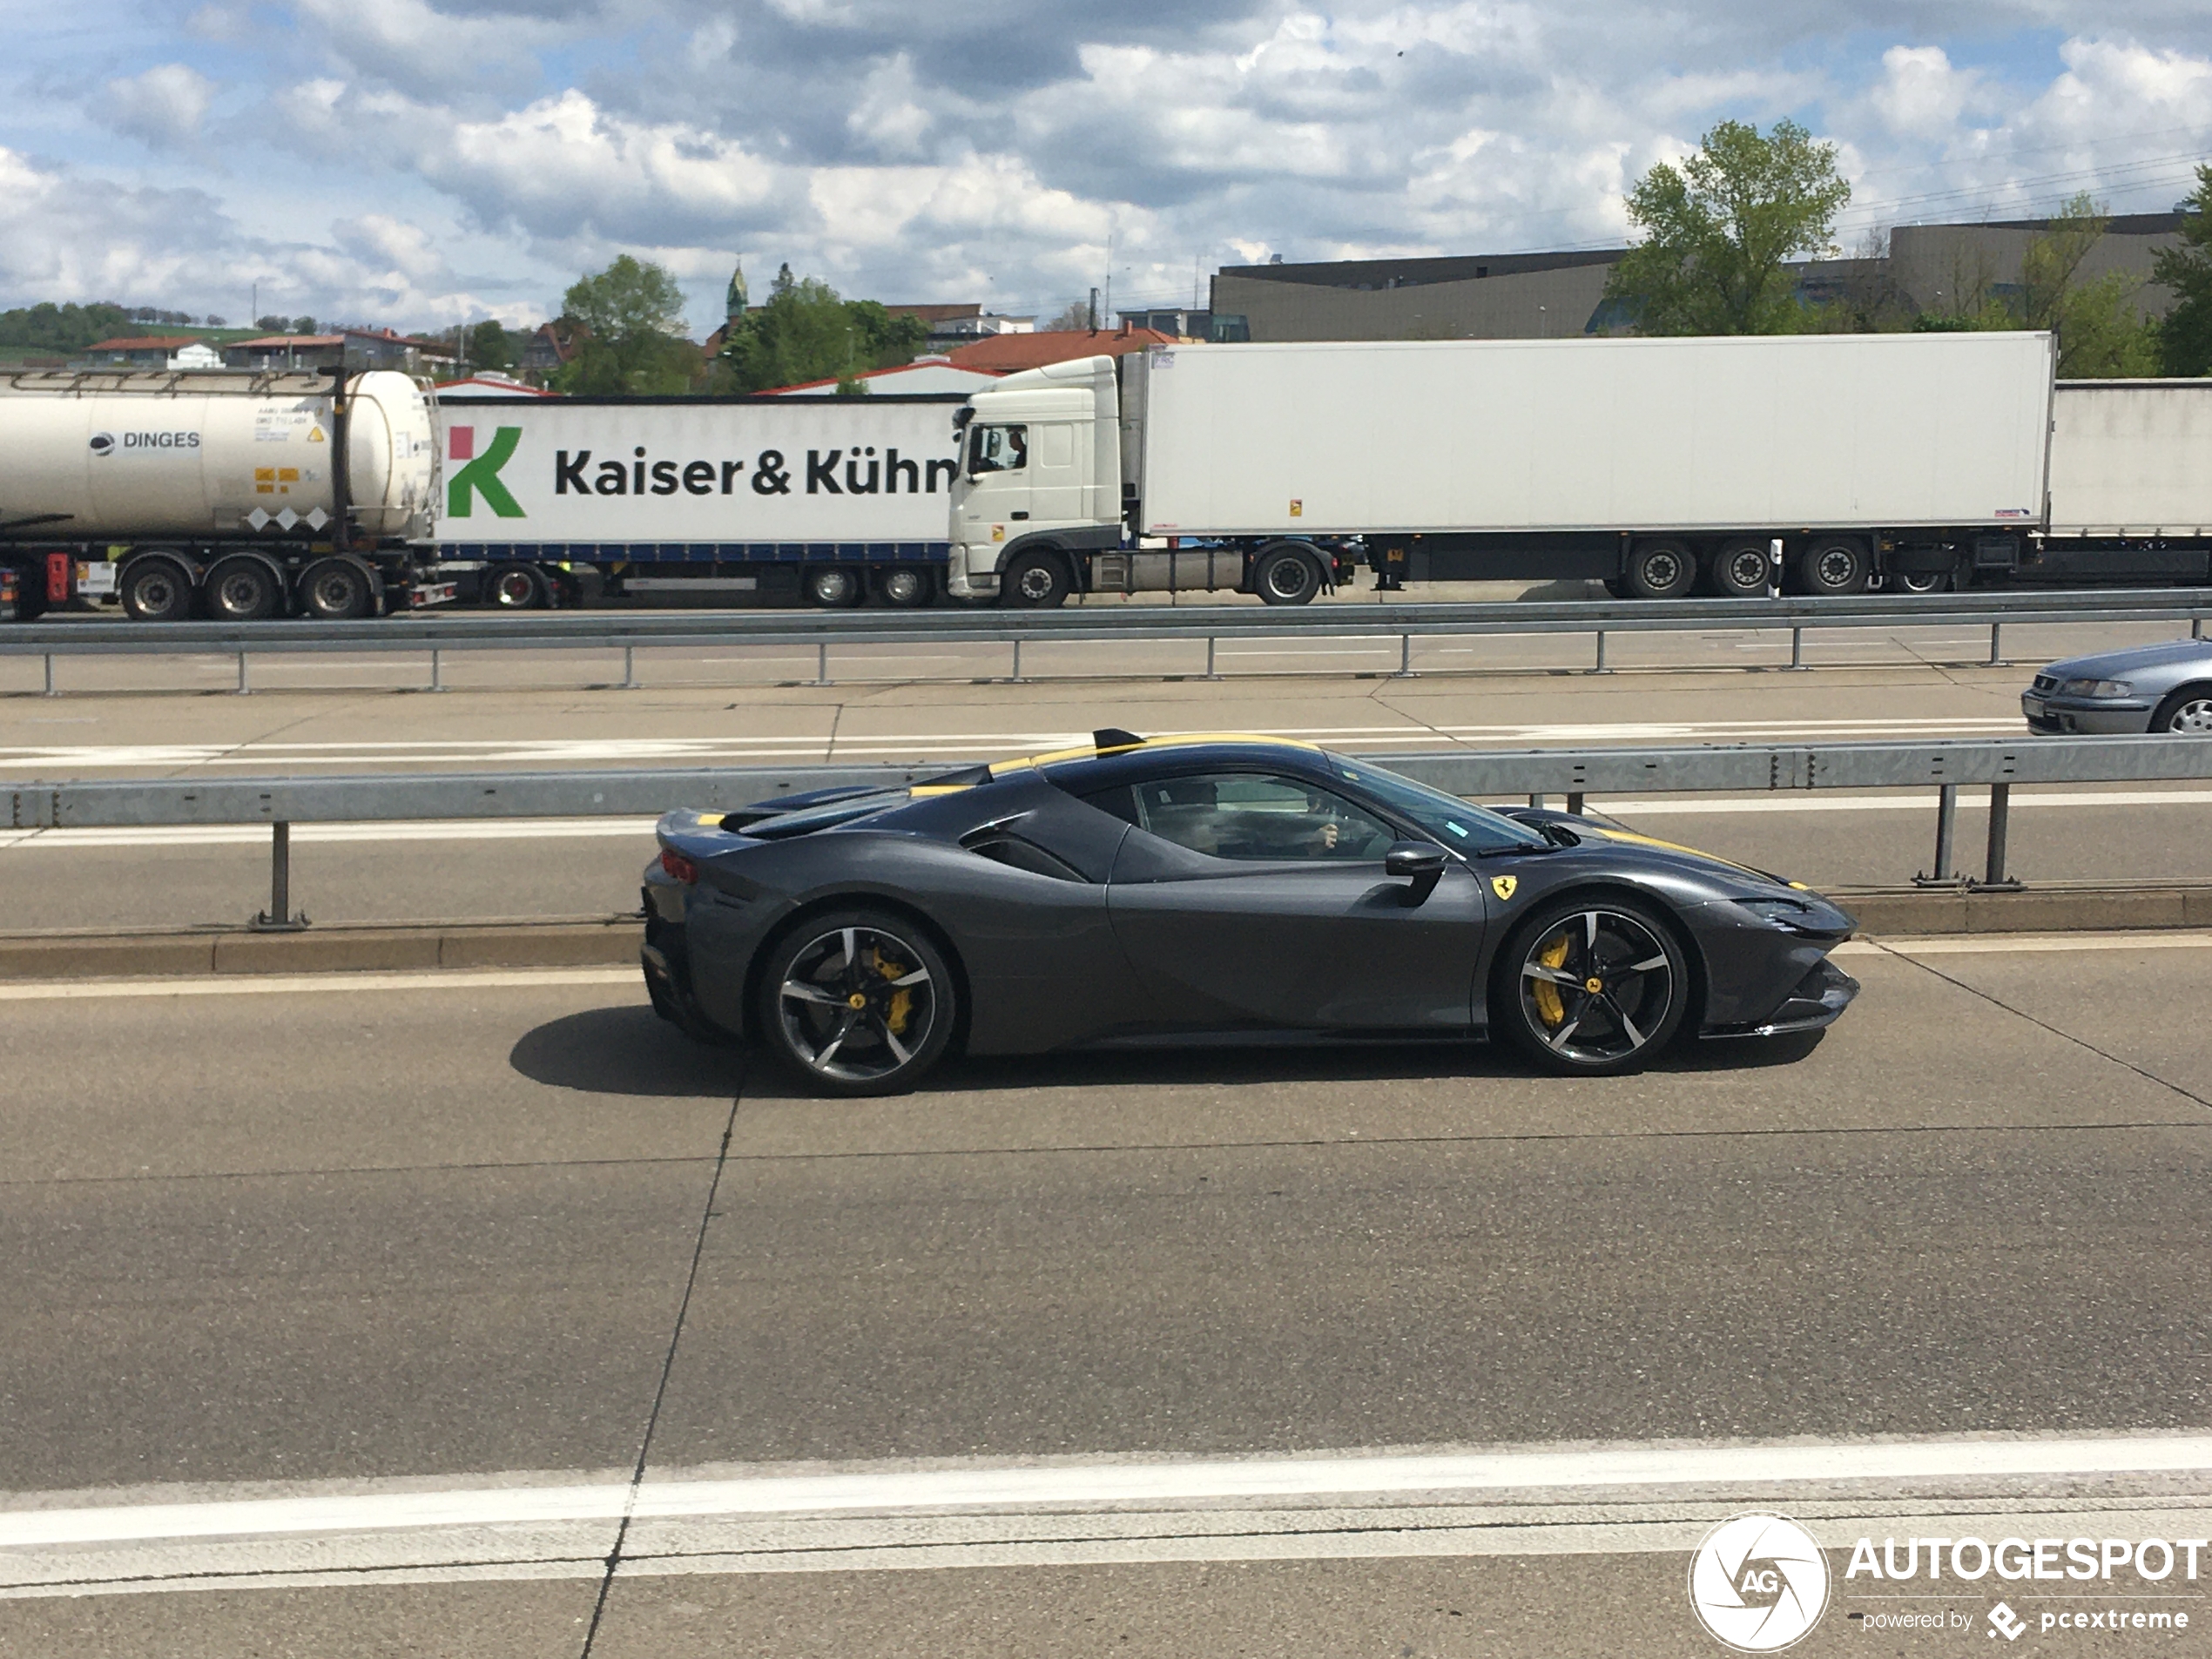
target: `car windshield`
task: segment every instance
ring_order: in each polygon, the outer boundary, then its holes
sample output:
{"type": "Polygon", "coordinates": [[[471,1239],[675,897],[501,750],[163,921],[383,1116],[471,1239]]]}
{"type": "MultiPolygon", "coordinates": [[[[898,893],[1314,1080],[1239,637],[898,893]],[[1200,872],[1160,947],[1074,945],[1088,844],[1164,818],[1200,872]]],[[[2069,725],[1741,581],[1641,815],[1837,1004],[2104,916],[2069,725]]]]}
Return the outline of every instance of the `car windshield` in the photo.
{"type": "Polygon", "coordinates": [[[1543,851],[1550,844],[1527,826],[1400,775],[1331,753],[1329,759],[1335,771],[1399,816],[1417,825],[1444,846],[1471,855],[1508,850],[1543,851]]]}

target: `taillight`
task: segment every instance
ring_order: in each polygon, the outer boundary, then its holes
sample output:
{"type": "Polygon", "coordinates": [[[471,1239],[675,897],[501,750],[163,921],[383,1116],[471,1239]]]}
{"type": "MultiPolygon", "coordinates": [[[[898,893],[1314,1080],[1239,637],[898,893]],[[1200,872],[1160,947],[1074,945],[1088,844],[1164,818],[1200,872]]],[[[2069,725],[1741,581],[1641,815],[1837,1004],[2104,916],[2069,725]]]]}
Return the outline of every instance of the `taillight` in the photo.
{"type": "Polygon", "coordinates": [[[698,868],[694,861],[672,849],[664,849],[660,855],[659,862],[664,872],[685,884],[695,884],[698,879],[698,868]]]}

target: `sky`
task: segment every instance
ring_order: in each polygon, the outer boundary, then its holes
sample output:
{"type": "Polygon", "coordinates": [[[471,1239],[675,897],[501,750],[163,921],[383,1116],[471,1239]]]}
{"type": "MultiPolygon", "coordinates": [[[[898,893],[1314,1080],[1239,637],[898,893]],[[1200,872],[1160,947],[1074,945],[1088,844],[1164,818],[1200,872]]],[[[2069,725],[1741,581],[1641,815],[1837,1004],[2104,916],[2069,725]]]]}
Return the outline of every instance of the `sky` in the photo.
{"type": "Polygon", "coordinates": [[[2212,152],[2212,5],[2199,0],[1711,0],[1664,7],[1624,0],[1305,3],[1291,0],[0,0],[0,306],[102,299],[247,321],[259,311],[426,329],[489,317],[525,325],[555,314],[566,285],[624,252],[661,261],[684,283],[696,334],[718,325],[733,261],[760,294],[782,263],[858,298],[979,302],[1007,314],[1054,314],[1099,286],[1120,306],[1188,304],[1222,264],[1619,246],[1629,238],[1623,195],[1654,163],[1686,155],[1716,121],[1796,119],[1834,145],[1856,194],[1837,232],[1846,253],[1891,223],[2024,216],[2088,189],[2118,212],[2170,208],[2212,152]]]}

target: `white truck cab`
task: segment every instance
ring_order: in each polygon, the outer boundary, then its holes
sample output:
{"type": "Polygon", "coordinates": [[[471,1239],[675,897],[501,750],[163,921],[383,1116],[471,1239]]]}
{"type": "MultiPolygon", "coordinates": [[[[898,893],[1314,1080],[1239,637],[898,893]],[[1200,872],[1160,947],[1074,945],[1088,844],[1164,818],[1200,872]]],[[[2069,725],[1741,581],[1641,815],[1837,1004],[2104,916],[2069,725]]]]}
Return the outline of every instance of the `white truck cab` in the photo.
{"type": "Polygon", "coordinates": [[[1118,385],[1113,358],[1097,355],[1013,374],[974,395],[961,415],[965,429],[961,472],[953,487],[948,592],[958,599],[1004,596],[1009,603],[1044,605],[1059,604],[1079,580],[1079,563],[1093,552],[1118,548],[1123,543],[1118,385]]]}

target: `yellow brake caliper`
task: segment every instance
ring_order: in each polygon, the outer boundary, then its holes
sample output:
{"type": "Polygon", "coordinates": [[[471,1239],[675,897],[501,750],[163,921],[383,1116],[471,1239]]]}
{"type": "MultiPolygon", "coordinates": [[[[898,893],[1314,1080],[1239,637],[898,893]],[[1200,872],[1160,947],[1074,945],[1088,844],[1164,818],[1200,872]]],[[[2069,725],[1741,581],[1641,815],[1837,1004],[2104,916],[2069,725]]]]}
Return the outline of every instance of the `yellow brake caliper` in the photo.
{"type": "MultiPolygon", "coordinates": [[[[1548,981],[1538,980],[1534,987],[1534,995],[1540,1015],[1548,1027],[1557,1028],[1564,1019],[1564,1008],[1557,987],[1548,981]]],[[[1556,969],[1563,967],[1570,948],[1570,940],[1563,930],[1554,945],[1546,950],[1538,959],[1542,967],[1556,969]]]]}
{"type": "MultiPolygon", "coordinates": [[[[902,988],[895,990],[886,1015],[886,1023],[894,1035],[903,1035],[911,1014],[912,991],[902,988]]],[[[873,965],[880,976],[886,981],[893,981],[904,976],[908,970],[905,966],[885,958],[878,949],[873,954],[873,965]]]]}

